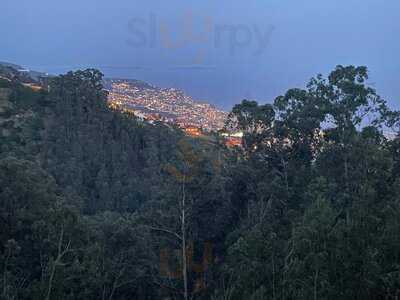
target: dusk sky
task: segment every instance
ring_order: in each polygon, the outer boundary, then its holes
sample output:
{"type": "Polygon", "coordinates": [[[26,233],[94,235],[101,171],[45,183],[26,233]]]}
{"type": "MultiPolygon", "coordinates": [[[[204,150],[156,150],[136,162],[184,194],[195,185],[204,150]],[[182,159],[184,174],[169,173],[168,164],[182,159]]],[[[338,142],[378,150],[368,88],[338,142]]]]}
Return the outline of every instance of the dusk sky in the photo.
{"type": "Polygon", "coordinates": [[[371,73],[370,83],[395,107],[399,109],[400,91],[400,0],[394,0],[250,0],[246,1],[220,0],[185,1],[83,0],[56,1],[52,0],[2,0],[0,24],[1,43],[0,60],[19,64],[32,69],[57,74],[73,69],[93,67],[99,68],[106,76],[141,79],[155,85],[180,88],[196,99],[205,100],[227,109],[245,97],[263,102],[270,102],[290,87],[303,87],[310,78],[318,73],[326,74],[338,64],[367,65],[371,73]]]}

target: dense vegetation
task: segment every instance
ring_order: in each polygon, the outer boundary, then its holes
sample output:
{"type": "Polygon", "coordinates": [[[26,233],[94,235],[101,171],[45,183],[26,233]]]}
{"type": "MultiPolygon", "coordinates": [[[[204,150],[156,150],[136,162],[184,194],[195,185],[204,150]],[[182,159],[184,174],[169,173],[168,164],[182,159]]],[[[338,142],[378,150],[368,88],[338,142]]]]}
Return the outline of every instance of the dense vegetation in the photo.
{"type": "Polygon", "coordinates": [[[367,68],[338,66],[326,79],[320,75],[310,81],[305,89],[292,89],[271,104],[262,105],[248,99],[233,107],[226,128],[244,131],[243,149],[227,149],[218,135],[202,139],[191,139],[178,130],[161,124],[147,124],[130,115],[108,109],[101,74],[94,70],[72,72],[52,79],[48,90],[35,91],[21,84],[19,77],[5,82],[1,88],[10,90],[7,110],[0,113],[0,299],[319,299],[398,299],[400,288],[400,138],[388,139],[383,133],[384,128],[399,131],[399,113],[391,110],[367,83],[367,68]]]}

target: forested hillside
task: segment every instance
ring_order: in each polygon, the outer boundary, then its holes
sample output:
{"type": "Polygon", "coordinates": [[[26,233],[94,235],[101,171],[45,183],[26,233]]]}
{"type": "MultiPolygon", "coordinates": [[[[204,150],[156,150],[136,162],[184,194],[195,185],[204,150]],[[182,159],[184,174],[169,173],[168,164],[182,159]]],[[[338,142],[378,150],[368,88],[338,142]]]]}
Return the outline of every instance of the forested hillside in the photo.
{"type": "Polygon", "coordinates": [[[102,74],[95,70],[78,71],[52,78],[45,88],[37,90],[23,84],[22,80],[8,66],[0,76],[0,299],[325,299],[397,299],[400,294],[400,138],[388,139],[383,133],[384,129],[399,133],[400,117],[367,83],[368,75],[366,67],[339,66],[326,78],[320,75],[310,80],[305,89],[291,89],[268,105],[246,100],[232,109],[226,128],[244,132],[243,148],[227,149],[218,134],[206,139],[191,139],[172,126],[143,122],[128,114],[111,110],[107,105],[107,96],[102,85],[102,74]]]}

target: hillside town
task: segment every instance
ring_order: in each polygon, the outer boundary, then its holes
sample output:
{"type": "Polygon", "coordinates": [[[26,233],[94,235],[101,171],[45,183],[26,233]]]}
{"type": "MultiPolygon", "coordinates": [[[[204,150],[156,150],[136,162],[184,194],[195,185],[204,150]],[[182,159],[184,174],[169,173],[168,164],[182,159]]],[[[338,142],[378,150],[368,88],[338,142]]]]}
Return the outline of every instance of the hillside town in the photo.
{"type": "Polygon", "coordinates": [[[106,81],[106,86],[109,90],[109,102],[112,107],[128,110],[136,115],[137,117],[151,121],[158,120],[166,123],[179,125],[182,129],[186,129],[194,135],[198,135],[200,131],[204,131],[208,132],[221,130],[223,127],[228,114],[208,103],[196,101],[182,91],[174,88],[162,88],[154,87],[140,81],[120,79],[111,79],[106,81]]]}

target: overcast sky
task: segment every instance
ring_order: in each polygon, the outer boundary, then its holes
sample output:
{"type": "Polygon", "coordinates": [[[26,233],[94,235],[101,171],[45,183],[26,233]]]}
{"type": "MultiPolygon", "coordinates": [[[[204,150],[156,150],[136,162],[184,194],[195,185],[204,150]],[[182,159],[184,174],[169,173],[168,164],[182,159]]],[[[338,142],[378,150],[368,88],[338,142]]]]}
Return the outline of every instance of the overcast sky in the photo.
{"type": "Polygon", "coordinates": [[[0,33],[1,37],[0,60],[16,63],[36,70],[58,73],[77,68],[96,67],[102,70],[106,76],[140,79],[159,86],[180,88],[197,99],[206,100],[226,109],[244,98],[256,99],[261,102],[269,102],[290,87],[303,87],[310,78],[318,73],[326,74],[338,64],[367,65],[371,72],[370,82],[394,107],[399,108],[400,92],[400,0],[394,0],[217,0],[200,0],[196,1],[180,0],[139,1],[135,0],[1,0],[0,33]]]}

